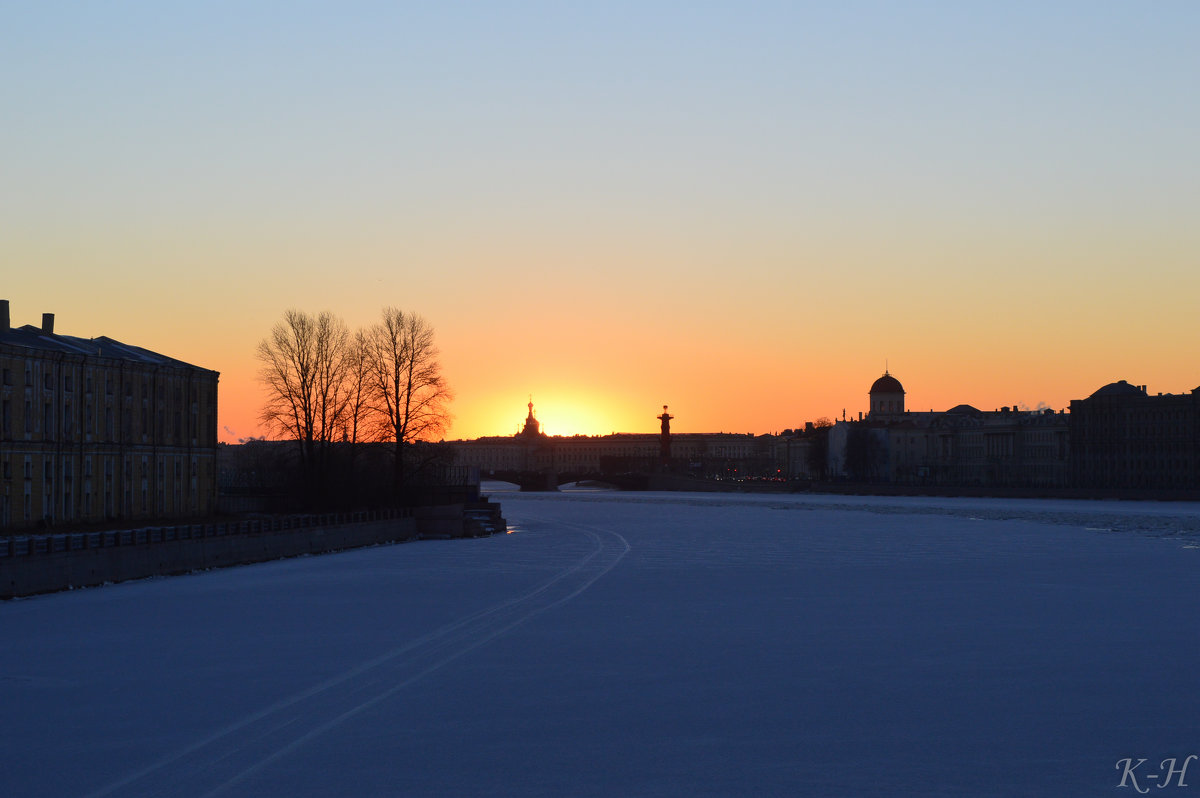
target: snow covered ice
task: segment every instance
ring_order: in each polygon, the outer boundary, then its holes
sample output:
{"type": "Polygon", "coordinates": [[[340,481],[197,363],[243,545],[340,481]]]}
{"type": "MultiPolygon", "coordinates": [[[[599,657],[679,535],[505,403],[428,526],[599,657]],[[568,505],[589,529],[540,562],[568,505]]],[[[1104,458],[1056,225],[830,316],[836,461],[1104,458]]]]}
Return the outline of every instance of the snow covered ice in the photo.
{"type": "MultiPolygon", "coordinates": [[[[474,540],[420,542],[83,590],[0,604],[0,796],[475,796],[938,796],[1081,796],[1134,794],[1116,763],[1127,757],[1148,759],[1138,774],[1154,774],[1161,760],[1200,753],[1200,638],[1197,634],[1200,508],[1186,504],[683,494],[499,494],[514,534],[474,540]]],[[[1155,789],[1158,794],[1200,793],[1200,762],[1191,762],[1185,788],[1155,789]]]]}

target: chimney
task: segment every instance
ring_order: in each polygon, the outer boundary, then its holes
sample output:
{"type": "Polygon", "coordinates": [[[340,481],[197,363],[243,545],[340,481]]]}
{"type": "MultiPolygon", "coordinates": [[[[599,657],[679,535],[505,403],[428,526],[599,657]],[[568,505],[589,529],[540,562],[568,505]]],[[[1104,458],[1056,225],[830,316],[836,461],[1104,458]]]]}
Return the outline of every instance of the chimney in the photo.
{"type": "Polygon", "coordinates": [[[54,334],[54,313],[42,313],[42,324],[41,329],[43,334],[50,335],[54,334]]]}
{"type": "Polygon", "coordinates": [[[0,301],[0,332],[4,332],[10,330],[10,317],[9,300],[5,299],[0,301]]]}

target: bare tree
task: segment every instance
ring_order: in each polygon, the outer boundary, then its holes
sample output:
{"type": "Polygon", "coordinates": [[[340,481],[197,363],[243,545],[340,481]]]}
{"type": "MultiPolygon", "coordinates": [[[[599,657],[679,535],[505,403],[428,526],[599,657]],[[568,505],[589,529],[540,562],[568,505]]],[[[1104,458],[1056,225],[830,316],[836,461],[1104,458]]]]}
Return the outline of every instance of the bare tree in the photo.
{"type": "Polygon", "coordinates": [[[257,349],[257,356],[261,364],[260,379],[267,391],[267,400],[260,417],[270,429],[296,441],[300,452],[306,495],[309,499],[320,498],[324,491],[332,444],[336,439],[347,410],[348,331],[343,321],[329,312],[312,315],[293,309],[285,312],[283,320],[273,327],[269,337],[261,341],[257,349]]]}
{"type": "Polygon", "coordinates": [[[371,342],[364,330],[357,330],[348,342],[345,395],[345,411],[343,415],[341,437],[343,441],[355,445],[364,440],[367,436],[370,413],[369,395],[372,376],[371,353],[371,342]]]}
{"type": "Polygon", "coordinates": [[[446,430],[451,419],[447,407],[453,396],[442,375],[432,326],[420,315],[389,307],[383,310],[381,321],[369,329],[371,378],[370,391],[372,407],[384,437],[394,443],[394,476],[397,489],[403,489],[406,481],[406,449],[415,442],[434,440],[446,430]]]}

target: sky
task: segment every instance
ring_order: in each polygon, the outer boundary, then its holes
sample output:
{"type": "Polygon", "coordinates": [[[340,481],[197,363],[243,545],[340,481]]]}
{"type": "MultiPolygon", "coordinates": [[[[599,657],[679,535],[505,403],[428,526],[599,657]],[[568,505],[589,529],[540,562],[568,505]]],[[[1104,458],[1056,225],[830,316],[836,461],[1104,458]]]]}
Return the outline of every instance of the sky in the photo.
{"type": "Polygon", "coordinates": [[[515,433],[531,398],[547,433],[655,432],[665,403],[679,432],[773,432],[868,409],[867,388],[886,368],[905,385],[909,409],[1065,406],[1118,379],[1176,394],[1200,387],[1195,309],[1200,289],[1200,103],[1195,102],[1200,6],[1193,2],[921,3],[650,2],[0,3],[0,291],[17,326],[54,312],[59,333],[117,338],[221,372],[219,424],[226,442],[262,434],[255,348],[287,309],[335,312],[353,328],[372,324],[386,305],[420,313],[436,330],[444,373],[456,396],[448,439],[515,433]]]}

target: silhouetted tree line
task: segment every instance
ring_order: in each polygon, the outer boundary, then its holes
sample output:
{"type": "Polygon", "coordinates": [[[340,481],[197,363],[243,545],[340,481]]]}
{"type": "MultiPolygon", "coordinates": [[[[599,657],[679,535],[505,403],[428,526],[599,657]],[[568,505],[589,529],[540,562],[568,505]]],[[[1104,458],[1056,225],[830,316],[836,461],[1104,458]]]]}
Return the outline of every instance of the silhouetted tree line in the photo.
{"type": "Polygon", "coordinates": [[[289,309],[257,348],[261,379],[268,396],[260,417],[272,432],[296,444],[286,463],[287,491],[300,506],[316,508],[412,501],[414,493],[437,484],[450,460],[443,447],[433,444],[450,424],[448,406],[453,396],[441,373],[432,326],[419,315],[387,307],[376,324],[351,332],[342,320],[329,312],[314,314],[289,309]]]}

